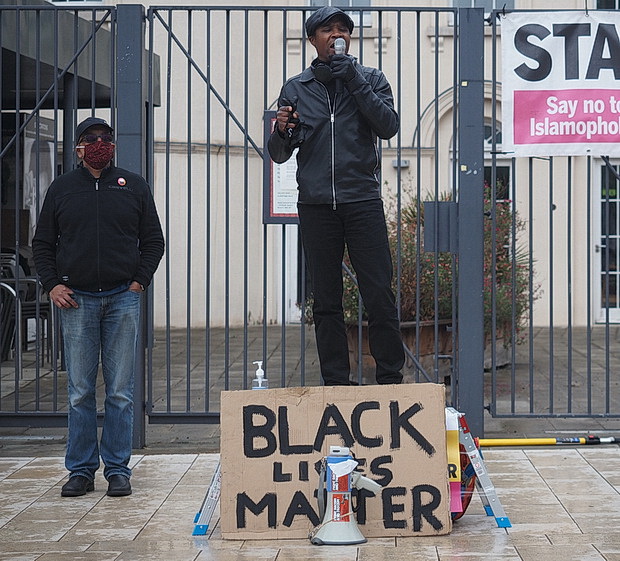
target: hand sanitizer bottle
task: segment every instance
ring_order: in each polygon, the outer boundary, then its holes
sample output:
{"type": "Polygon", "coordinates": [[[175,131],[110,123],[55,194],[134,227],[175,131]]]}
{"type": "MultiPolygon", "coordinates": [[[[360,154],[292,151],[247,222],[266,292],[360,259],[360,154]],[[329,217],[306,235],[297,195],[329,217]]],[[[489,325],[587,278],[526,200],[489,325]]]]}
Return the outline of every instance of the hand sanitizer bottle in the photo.
{"type": "Polygon", "coordinates": [[[252,381],[252,389],[255,390],[264,389],[268,389],[268,381],[265,376],[264,372],[262,368],[262,361],[255,361],[252,363],[257,365],[256,376],[252,381]]]}

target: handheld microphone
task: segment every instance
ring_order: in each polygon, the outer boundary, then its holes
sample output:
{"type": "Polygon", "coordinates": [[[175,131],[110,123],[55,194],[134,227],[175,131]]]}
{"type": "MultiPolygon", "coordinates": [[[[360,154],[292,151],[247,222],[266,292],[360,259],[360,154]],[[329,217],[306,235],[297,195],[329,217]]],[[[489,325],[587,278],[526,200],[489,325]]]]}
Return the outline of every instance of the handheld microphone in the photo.
{"type": "MultiPolygon", "coordinates": [[[[346,48],[346,41],[342,38],[337,38],[334,43],[334,50],[336,55],[344,55],[346,48]]],[[[337,79],[335,85],[335,89],[336,93],[343,93],[343,83],[342,79],[337,79]]]]}

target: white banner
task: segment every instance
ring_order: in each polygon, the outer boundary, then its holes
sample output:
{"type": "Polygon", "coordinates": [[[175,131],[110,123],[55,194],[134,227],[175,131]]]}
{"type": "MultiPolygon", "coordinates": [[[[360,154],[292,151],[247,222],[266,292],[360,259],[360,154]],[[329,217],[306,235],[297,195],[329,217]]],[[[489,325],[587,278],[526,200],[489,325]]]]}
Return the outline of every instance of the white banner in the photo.
{"type": "Polygon", "coordinates": [[[516,157],[568,155],[620,156],[620,12],[593,11],[583,12],[524,12],[507,14],[501,21],[502,65],[502,146],[504,151],[516,157]]]}

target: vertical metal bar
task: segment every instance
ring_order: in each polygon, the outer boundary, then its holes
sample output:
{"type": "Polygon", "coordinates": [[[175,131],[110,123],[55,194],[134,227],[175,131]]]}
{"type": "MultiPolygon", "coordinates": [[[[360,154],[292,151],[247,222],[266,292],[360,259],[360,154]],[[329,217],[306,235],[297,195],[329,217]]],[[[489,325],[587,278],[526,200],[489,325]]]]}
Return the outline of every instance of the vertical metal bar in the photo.
{"type": "MultiPolygon", "coordinates": [[[[281,276],[280,280],[282,288],[280,297],[281,315],[281,323],[280,332],[282,350],[281,354],[280,377],[280,386],[285,387],[285,347],[286,333],[285,326],[286,300],[285,296],[286,276],[285,268],[286,256],[286,225],[282,224],[280,227],[281,245],[280,252],[281,272],[281,276]]],[[[286,64],[288,49],[288,11],[283,11],[283,51],[285,75],[283,79],[287,80],[286,69],[286,64]]]]}
{"type": "Polygon", "coordinates": [[[192,375],[191,358],[191,349],[192,331],[191,327],[192,293],[192,255],[191,251],[192,243],[192,126],[192,66],[191,62],[193,48],[192,33],[192,10],[188,9],[186,13],[187,17],[186,25],[187,29],[188,56],[186,66],[187,77],[186,92],[187,113],[186,118],[187,133],[186,140],[187,165],[186,174],[186,194],[187,198],[186,219],[187,223],[186,242],[186,261],[187,265],[186,284],[186,364],[185,399],[185,411],[189,412],[191,408],[191,379],[192,375]]]}
{"type": "MultiPolygon", "coordinates": [[[[511,243],[512,265],[511,276],[512,288],[512,299],[511,346],[511,411],[516,412],[516,348],[518,341],[520,325],[521,317],[517,318],[516,310],[517,306],[517,291],[521,289],[516,283],[522,278],[517,276],[517,272],[519,265],[517,258],[518,249],[517,240],[518,231],[517,226],[517,206],[516,202],[520,193],[517,187],[517,178],[515,158],[511,158],[511,173],[510,178],[511,194],[509,191],[509,197],[511,200],[512,220],[511,243]]],[[[495,140],[494,128],[493,134],[494,142],[495,140]]]]}
{"type": "Polygon", "coordinates": [[[568,331],[567,335],[568,339],[567,355],[567,412],[572,414],[572,402],[573,396],[572,392],[573,370],[572,372],[573,365],[572,360],[573,356],[573,300],[572,257],[572,210],[573,206],[572,202],[573,176],[572,157],[567,157],[567,191],[566,195],[567,199],[567,232],[566,230],[567,238],[567,304],[568,331]]]}
{"type": "MultiPolygon", "coordinates": [[[[262,229],[263,239],[262,250],[263,252],[262,259],[262,357],[264,371],[269,379],[269,373],[267,359],[267,318],[268,300],[267,293],[268,279],[267,275],[268,267],[268,231],[267,224],[263,224],[262,229]]],[[[265,10],[263,14],[263,99],[268,101],[268,74],[267,70],[269,67],[269,44],[268,39],[269,35],[269,11],[265,10]]],[[[265,149],[263,152],[263,158],[269,157],[265,149]]],[[[305,300],[302,298],[302,305],[305,305],[305,300]]],[[[304,317],[302,313],[302,326],[304,317]]]]}
{"type": "MultiPolygon", "coordinates": [[[[497,146],[495,131],[497,118],[496,111],[497,55],[497,25],[496,18],[492,16],[492,86],[491,113],[492,117],[491,124],[491,156],[492,160],[491,177],[490,216],[485,216],[484,221],[491,220],[491,261],[490,265],[491,271],[491,286],[484,285],[485,291],[490,289],[491,309],[491,337],[488,343],[491,348],[491,400],[490,409],[493,415],[496,411],[497,401],[497,373],[495,352],[496,348],[495,336],[496,326],[495,304],[496,298],[496,267],[496,246],[495,239],[496,201],[494,197],[496,182],[497,146]]],[[[514,411],[514,397],[511,401],[511,411],[514,411]]],[[[511,376],[511,384],[514,384],[514,376],[511,376]]],[[[486,250],[484,255],[486,259],[486,250]]]]}
{"type": "Polygon", "coordinates": [[[554,249],[553,242],[554,216],[555,206],[553,196],[553,157],[549,157],[549,174],[548,178],[549,182],[548,205],[549,203],[548,219],[549,227],[548,231],[549,235],[549,249],[548,253],[549,257],[549,324],[549,413],[554,414],[554,249]]]}
{"type": "Polygon", "coordinates": [[[118,41],[117,48],[118,52],[117,77],[118,88],[122,95],[117,96],[117,159],[119,166],[144,176],[145,172],[145,158],[143,141],[145,129],[145,101],[143,93],[144,74],[142,53],[144,52],[145,39],[144,28],[144,8],[140,5],[118,5],[117,29],[118,41]],[[140,52],[140,56],[135,55],[140,52]]]}
{"type": "MultiPolygon", "coordinates": [[[[206,144],[207,153],[206,172],[207,176],[206,185],[207,192],[206,199],[206,213],[207,221],[205,227],[206,259],[205,270],[206,287],[205,296],[205,321],[206,329],[205,352],[205,403],[206,411],[210,410],[211,387],[210,380],[210,362],[211,340],[210,320],[211,316],[211,223],[211,195],[212,191],[211,172],[212,168],[211,163],[211,94],[207,86],[206,113],[206,144]]],[[[207,68],[206,73],[208,87],[211,83],[211,54],[212,50],[210,46],[212,38],[211,27],[211,11],[208,9],[206,19],[207,39],[205,47],[206,49],[206,60],[207,68]]]]}
{"type": "MultiPolygon", "coordinates": [[[[165,238],[169,245],[171,240],[171,180],[170,176],[171,162],[171,152],[170,139],[172,104],[172,43],[173,21],[173,11],[169,8],[167,12],[168,17],[167,52],[166,92],[165,137],[165,198],[166,202],[165,219],[165,238]]],[[[166,293],[166,354],[167,358],[166,371],[166,412],[171,412],[171,362],[172,358],[171,339],[171,259],[169,250],[165,255],[166,293]]]]}
{"type": "MultiPolygon", "coordinates": [[[[5,79],[4,74],[4,64],[1,55],[0,58],[0,99],[3,99],[4,91],[4,83],[5,79]]],[[[3,369],[1,359],[0,361],[0,411],[2,411],[2,399],[3,395],[2,390],[3,386],[2,381],[4,377],[2,374],[3,369]]],[[[4,121],[2,111],[0,111],[0,152],[3,148],[3,143],[1,137],[1,133],[4,121]]],[[[5,12],[0,10],[0,29],[3,29],[5,12]]],[[[0,242],[2,242],[1,236],[2,228],[2,213],[0,213],[0,242]]],[[[0,349],[0,355],[2,355],[4,349],[0,349]]],[[[0,158],[0,166],[2,163],[2,158],[0,158]]]]}
{"type": "MultiPolygon", "coordinates": [[[[41,409],[40,394],[41,390],[40,379],[40,366],[43,361],[42,333],[40,317],[41,307],[40,292],[35,285],[35,387],[35,407],[37,411],[41,409]]],[[[41,38],[41,10],[36,10],[35,41],[35,98],[37,105],[40,99],[40,93],[41,89],[40,80],[41,38]]],[[[41,172],[41,160],[40,156],[41,150],[36,151],[35,158],[34,203],[38,220],[38,213],[40,208],[41,172]]],[[[41,148],[40,131],[40,113],[38,110],[35,117],[35,144],[41,148]]],[[[49,317],[45,324],[48,332],[46,336],[49,338],[49,317]]],[[[28,246],[28,239],[26,243],[28,246]]]]}
{"type": "Polygon", "coordinates": [[[535,404],[534,399],[534,357],[534,324],[533,316],[534,294],[533,244],[534,242],[533,220],[534,214],[534,194],[533,187],[534,181],[533,158],[528,158],[528,221],[529,227],[528,244],[529,300],[528,304],[530,312],[529,317],[529,330],[528,334],[529,356],[529,382],[528,386],[529,396],[529,414],[533,413],[535,404]]]}
{"type": "Polygon", "coordinates": [[[90,13],[91,20],[90,33],[91,33],[90,40],[90,45],[91,59],[90,63],[91,69],[91,90],[90,94],[91,98],[90,104],[93,109],[97,106],[96,99],[96,56],[97,52],[96,45],[96,9],[92,9],[90,13]]]}
{"type": "MultiPolygon", "coordinates": [[[[58,411],[59,392],[58,388],[59,370],[58,358],[60,354],[60,336],[59,319],[60,315],[57,307],[52,304],[52,322],[53,328],[52,351],[53,357],[52,361],[53,375],[52,403],[53,411],[58,411]]],[[[59,80],[54,80],[53,93],[53,114],[55,123],[59,123],[59,80]]],[[[55,178],[58,173],[59,160],[58,155],[59,151],[58,132],[58,128],[56,125],[54,133],[54,170],[53,177],[55,178]]],[[[54,62],[53,70],[56,77],[59,69],[58,53],[59,47],[55,41],[53,58],[54,62]]],[[[59,19],[59,11],[55,9],[53,26],[54,30],[54,37],[58,37],[59,19]]],[[[68,129],[63,129],[63,134],[66,135],[68,129]]],[[[64,362],[64,352],[61,358],[61,363],[64,362]]],[[[62,117],[66,120],[66,114],[62,117]]]]}
{"type": "MultiPolygon", "coordinates": [[[[230,192],[231,185],[230,166],[230,114],[226,111],[225,128],[225,201],[226,208],[225,215],[225,285],[226,290],[225,303],[225,390],[230,389],[230,292],[231,267],[230,260],[231,256],[230,249],[230,230],[231,226],[230,211],[230,203],[231,199],[230,192]]],[[[230,18],[231,12],[229,8],[226,11],[226,22],[225,29],[226,33],[225,52],[226,70],[225,89],[225,99],[226,107],[230,107],[230,100],[231,86],[230,81],[231,55],[230,18]]]]}
{"type": "Polygon", "coordinates": [[[459,383],[457,401],[458,409],[466,415],[472,434],[484,435],[484,375],[483,244],[483,192],[482,185],[484,159],[483,143],[484,127],[484,95],[483,91],[484,69],[483,65],[484,49],[484,10],[479,8],[459,10],[459,106],[468,110],[459,112],[459,210],[458,233],[459,237],[458,316],[459,320],[458,329],[459,358],[458,369],[459,383]]]}
{"type": "MultiPolygon", "coordinates": [[[[398,164],[397,173],[397,194],[396,235],[397,239],[396,262],[396,302],[399,321],[402,320],[401,313],[401,287],[402,265],[402,252],[401,248],[402,240],[402,222],[401,218],[402,210],[402,189],[401,168],[400,164],[402,157],[402,121],[403,117],[402,96],[402,82],[401,78],[402,68],[402,15],[399,11],[397,14],[397,77],[396,92],[397,104],[396,109],[401,123],[397,135],[397,143],[396,156],[398,164]]],[[[382,28],[383,18],[382,20],[383,13],[379,12],[378,16],[379,20],[378,24],[379,32],[379,53],[382,53],[383,30],[382,28]]],[[[364,14],[360,14],[361,19],[364,14]]]]}
{"type": "MultiPolygon", "coordinates": [[[[421,68],[421,12],[417,11],[416,14],[416,129],[417,133],[416,158],[416,175],[419,179],[422,174],[422,135],[421,124],[422,114],[421,110],[422,100],[421,85],[422,81],[421,68]]],[[[419,358],[420,354],[420,314],[416,311],[421,309],[421,295],[420,297],[421,275],[422,225],[419,219],[415,226],[416,259],[415,288],[416,313],[415,332],[415,356],[419,358]]],[[[421,202],[421,182],[418,178],[415,196],[416,216],[421,216],[422,205],[421,202]]],[[[416,368],[415,382],[419,382],[422,373],[416,368]]]]}
{"type": "MultiPolygon", "coordinates": [[[[21,122],[21,32],[21,20],[22,10],[18,8],[15,13],[16,17],[16,44],[15,61],[16,67],[15,78],[15,164],[16,176],[22,165],[21,158],[22,142],[20,128],[21,122]]],[[[16,267],[15,302],[15,336],[14,340],[15,354],[15,411],[20,412],[20,380],[22,376],[22,336],[20,306],[20,295],[19,266],[16,267]]],[[[14,234],[15,238],[14,249],[16,261],[18,266],[20,254],[19,242],[20,220],[19,207],[18,203],[21,183],[16,177],[14,190],[15,211],[14,215],[15,225],[14,234]]]]}
{"type": "Polygon", "coordinates": [[[249,283],[249,205],[249,144],[248,139],[249,117],[249,94],[250,90],[249,69],[249,12],[246,8],[243,12],[244,16],[244,54],[243,77],[243,129],[244,133],[243,144],[244,163],[243,168],[243,198],[244,202],[243,215],[243,261],[244,265],[243,270],[244,285],[243,294],[244,326],[243,333],[244,347],[245,351],[243,355],[243,373],[242,388],[247,390],[248,384],[248,328],[249,306],[249,293],[248,289],[249,283]]]}
{"type": "Polygon", "coordinates": [[[605,183],[605,216],[604,220],[605,228],[605,246],[604,250],[605,260],[604,259],[605,267],[604,273],[605,277],[605,293],[604,297],[605,307],[605,391],[605,413],[609,413],[610,401],[610,377],[609,373],[610,367],[610,287],[611,283],[610,260],[610,242],[611,220],[611,198],[610,194],[611,180],[611,174],[608,168],[604,167],[605,183]]]}
{"type": "Polygon", "coordinates": [[[497,374],[496,347],[497,341],[496,337],[497,331],[497,257],[497,187],[496,166],[492,167],[489,201],[489,209],[490,215],[487,219],[491,222],[490,233],[490,240],[491,250],[489,267],[490,267],[491,278],[490,287],[486,288],[490,290],[490,329],[488,341],[486,341],[487,333],[484,333],[485,339],[485,344],[490,345],[491,369],[494,380],[496,380],[497,374]]]}
{"type": "Polygon", "coordinates": [[[281,361],[280,386],[285,388],[286,382],[286,289],[286,273],[285,266],[286,260],[287,228],[286,224],[281,224],[281,238],[282,242],[281,253],[281,321],[280,335],[281,339],[281,361]]]}
{"type": "Polygon", "coordinates": [[[592,269],[592,202],[592,157],[587,155],[586,200],[587,209],[586,216],[586,269],[587,273],[586,277],[586,346],[587,412],[588,416],[592,414],[592,312],[592,277],[591,273],[592,269]]]}
{"type": "MultiPolygon", "coordinates": [[[[434,131],[434,189],[433,198],[437,203],[439,200],[439,164],[440,128],[439,107],[440,85],[439,28],[439,12],[434,13],[435,18],[434,25],[435,35],[434,64],[435,68],[434,85],[434,120],[435,124],[434,131]]],[[[434,267],[433,265],[434,301],[434,323],[433,327],[434,337],[433,381],[438,382],[439,316],[439,277],[440,255],[438,251],[433,254],[434,267]]],[[[435,203],[434,207],[435,239],[438,239],[439,209],[439,205],[435,203]]]]}
{"type": "MultiPolygon", "coordinates": [[[[153,186],[155,173],[154,168],[154,84],[154,23],[153,10],[149,7],[146,18],[146,27],[149,33],[148,51],[147,58],[148,69],[147,86],[147,105],[146,128],[147,132],[146,179],[149,184],[153,186]]],[[[146,370],[147,378],[146,401],[145,409],[147,414],[151,412],[154,397],[153,390],[154,381],[153,376],[154,363],[153,362],[153,327],[152,322],[149,322],[149,330],[147,350],[147,359],[146,370]]],[[[149,306],[152,310],[152,301],[149,306]]]]}
{"type": "MultiPolygon", "coordinates": [[[[112,126],[116,127],[117,118],[116,105],[115,101],[117,96],[116,83],[116,71],[117,35],[117,10],[111,10],[108,14],[110,17],[110,39],[111,43],[110,60],[110,97],[109,101],[110,111],[110,122],[112,126]]],[[[143,169],[146,169],[146,161],[143,165],[143,169]]]]}
{"type": "MultiPolygon", "coordinates": [[[[307,282],[305,262],[305,257],[298,227],[297,229],[298,246],[300,250],[301,278],[302,287],[301,294],[301,302],[305,304],[307,296],[306,290],[307,286],[307,282]]],[[[306,329],[304,329],[305,323],[305,307],[302,313],[302,327],[300,331],[301,335],[301,346],[302,350],[301,365],[301,371],[300,384],[305,387],[306,377],[305,379],[306,367],[305,361],[306,355],[306,329]]],[[[300,66],[305,67],[307,41],[302,39],[302,44],[300,62],[300,66]]],[[[305,37],[305,11],[302,14],[302,38],[305,37]]]]}
{"type": "MultiPolygon", "coordinates": [[[[450,388],[451,405],[456,407],[456,402],[458,379],[456,374],[457,354],[457,318],[458,286],[454,279],[458,279],[458,268],[457,255],[453,254],[451,260],[451,277],[453,280],[451,288],[451,322],[450,326],[451,340],[450,388]]],[[[458,111],[453,111],[452,120],[452,149],[454,157],[452,159],[452,180],[451,195],[453,202],[458,200],[458,150],[458,136],[456,132],[458,129],[458,111]]],[[[453,64],[452,87],[452,106],[458,108],[458,68],[457,64],[453,64]]],[[[458,30],[456,26],[453,26],[452,38],[453,48],[452,57],[453,61],[457,61],[459,44],[458,39],[458,30]]],[[[456,14],[452,11],[452,15],[455,19],[456,14]]]]}
{"type": "MultiPolygon", "coordinates": [[[[123,96],[117,96],[117,115],[118,121],[116,135],[118,148],[117,161],[119,166],[144,176],[145,172],[145,163],[143,139],[145,134],[145,101],[143,93],[144,74],[143,65],[143,55],[145,42],[144,29],[144,8],[140,5],[119,5],[118,10],[117,32],[118,36],[118,50],[117,81],[119,90],[123,92],[123,96]],[[140,53],[139,57],[134,55],[140,53]]],[[[145,315],[145,305],[143,301],[135,369],[134,412],[133,446],[138,449],[145,445],[145,349],[144,329],[145,315]]]]}
{"type": "MultiPolygon", "coordinates": [[[[263,283],[262,314],[263,318],[262,329],[262,335],[263,339],[262,350],[263,368],[269,380],[269,364],[267,360],[267,310],[268,303],[267,290],[269,254],[268,249],[268,239],[267,235],[268,231],[267,224],[263,224],[263,272],[262,279],[263,283]]],[[[265,101],[264,107],[267,107],[269,75],[269,44],[268,40],[269,18],[269,12],[265,11],[263,18],[263,28],[264,32],[263,39],[264,64],[263,71],[263,98],[265,101]]],[[[286,12],[281,13],[283,21],[282,26],[283,32],[286,33],[286,24],[284,20],[286,12]]],[[[283,63],[286,64],[286,49],[283,49],[284,57],[283,63]]],[[[263,158],[268,158],[266,149],[263,153],[263,158]]],[[[301,304],[305,304],[305,299],[301,304]]]]}

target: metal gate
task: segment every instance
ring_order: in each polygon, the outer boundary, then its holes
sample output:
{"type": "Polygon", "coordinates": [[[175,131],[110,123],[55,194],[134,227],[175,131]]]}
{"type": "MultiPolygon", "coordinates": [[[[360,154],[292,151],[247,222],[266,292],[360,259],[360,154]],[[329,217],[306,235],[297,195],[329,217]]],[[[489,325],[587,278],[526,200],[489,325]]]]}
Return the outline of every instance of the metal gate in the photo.
{"type": "MultiPolygon", "coordinates": [[[[149,364],[148,403],[149,422],[219,422],[219,390],[248,388],[257,360],[261,361],[272,386],[320,384],[312,327],[306,323],[308,292],[290,191],[286,191],[286,177],[294,177],[294,165],[274,166],[263,149],[279,91],[287,78],[304,70],[316,54],[305,37],[304,24],[312,8],[200,8],[159,7],[148,10],[149,48],[161,55],[161,109],[150,103],[150,177],[164,222],[168,251],[156,281],[154,315],[157,342],[149,364]],[[288,211],[277,212],[282,199],[288,211]]],[[[361,63],[382,69],[391,83],[401,123],[397,136],[381,144],[383,192],[394,250],[395,276],[408,358],[406,380],[449,383],[451,403],[465,401],[483,417],[481,367],[471,383],[459,384],[457,356],[464,371],[476,372],[474,364],[482,364],[482,283],[482,67],[472,62],[482,60],[482,10],[463,11],[457,42],[458,12],[452,9],[370,8],[350,12],[356,23],[351,49],[361,63]],[[424,205],[426,200],[456,199],[459,184],[461,206],[480,209],[450,233],[470,240],[461,247],[467,285],[457,286],[455,253],[428,253],[428,246],[445,237],[444,205],[424,205]],[[457,326],[457,301],[463,301],[465,322],[457,326]],[[468,130],[468,139],[459,150],[458,130],[468,130]],[[469,109],[458,113],[459,100],[469,109]]],[[[345,265],[345,311],[348,322],[354,383],[373,382],[372,361],[366,354],[364,315],[359,308],[354,275],[345,265]]]]}
{"type": "MultiPolygon", "coordinates": [[[[0,418],[13,425],[66,424],[66,383],[55,315],[37,285],[29,253],[31,234],[49,179],[74,165],[72,132],[76,122],[92,112],[112,120],[118,133],[117,165],[144,172],[153,189],[168,247],[148,296],[144,335],[144,384],[136,384],[145,415],[137,415],[137,442],[143,442],[144,421],[152,423],[219,423],[219,391],[247,388],[257,360],[262,362],[272,387],[320,384],[312,327],[306,320],[308,290],[296,225],[273,210],[291,194],[272,178],[285,177],[291,168],[272,166],[262,149],[281,84],[307,66],[314,56],[303,29],[311,8],[120,7],[77,10],[53,7],[0,7],[2,43],[2,214],[0,218],[3,270],[1,307],[0,418]]],[[[396,137],[381,144],[383,193],[394,248],[395,280],[407,353],[406,381],[447,383],[449,403],[466,412],[473,432],[483,435],[485,407],[495,416],[616,416],[613,308],[605,305],[602,319],[590,306],[584,320],[571,314],[576,302],[615,302],[615,235],[612,226],[595,233],[595,222],[575,220],[576,186],[587,185],[587,209],[616,218],[617,180],[593,160],[514,161],[501,155],[501,129],[496,114],[501,95],[495,72],[496,19],[488,27],[481,9],[371,8],[350,12],[356,23],[351,48],[362,64],[382,68],[391,84],[402,126],[396,137]],[[599,280],[575,285],[576,253],[586,253],[589,271],[600,254],[599,280]],[[532,219],[545,191],[547,244],[539,250],[541,221],[532,219]],[[556,178],[561,174],[566,199],[560,205],[556,178]],[[575,244],[580,237],[595,241],[587,250],[575,244]],[[551,240],[569,239],[560,253],[551,240]]],[[[344,268],[353,378],[356,383],[372,382],[372,360],[366,355],[363,311],[358,309],[354,273],[344,268]]]]}
{"type": "Polygon", "coordinates": [[[614,373],[620,365],[620,356],[617,351],[619,291],[618,274],[618,162],[610,162],[603,157],[510,158],[501,148],[501,128],[498,113],[501,90],[498,66],[500,12],[490,16],[490,71],[492,111],[485,119],[488,124],[485,159],[492,188],[491,199],[497,202],[487,217],[492,234],[502,231],[501,225],[507,214],[512,217],[508,234],[501,239],[499,234],[492,241],[494,267],[489,290],[494,335],[505,339],[492,342],[485,383],[489,412],[496,417],[616,417],[620,415],[620,389],[614,373]],[[498,318],[502,316],[502,301],[508,305],[510,329],[502,329],[498,318]],[[509,279],[504,268],[507,260],[516,264],[509,279]],[[515,290],[502,296],[503,285],[508,279],[515,290]]]}

